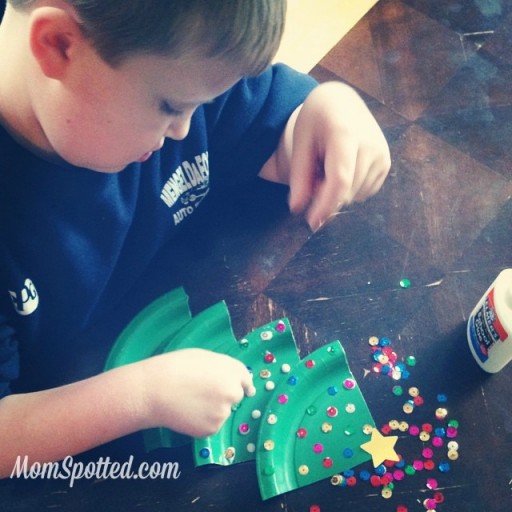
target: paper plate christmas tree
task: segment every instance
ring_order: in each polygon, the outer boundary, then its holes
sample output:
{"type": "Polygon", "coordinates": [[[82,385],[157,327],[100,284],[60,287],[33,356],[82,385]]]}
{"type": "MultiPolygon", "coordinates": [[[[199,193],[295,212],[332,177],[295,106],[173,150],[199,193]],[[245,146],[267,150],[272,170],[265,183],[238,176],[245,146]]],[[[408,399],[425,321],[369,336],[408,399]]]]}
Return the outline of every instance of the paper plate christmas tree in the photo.
{"type": "Polygon", "coordinates": [[[105,370],[158,354],[186,348],[198,347],[226,354],[243,362],[253,374],[256,395],[245,398],[234,407],[231,415],[216,435],[199,439],[191,439],[164,428],[144,432],[147,449],[170,447],[190,441],[195,465],[215,464],[226,465],[255,460],[261,496],[266,499],[313,483],[356,466],[371,459],[378,466],[386,457],[392,460],[396,455],[393,448],[395,440],[380,435],[357,383],[349,368],[344,350],[339,341],[331,342],[300,361],[289,320],[283,318],[262,326],[238,340],[234,336],[226,303],[221,302],[192,317],[188,305],[188,298],[182,288],[168,293],[141,311],[116,340],[105,366],[105,370]]]}

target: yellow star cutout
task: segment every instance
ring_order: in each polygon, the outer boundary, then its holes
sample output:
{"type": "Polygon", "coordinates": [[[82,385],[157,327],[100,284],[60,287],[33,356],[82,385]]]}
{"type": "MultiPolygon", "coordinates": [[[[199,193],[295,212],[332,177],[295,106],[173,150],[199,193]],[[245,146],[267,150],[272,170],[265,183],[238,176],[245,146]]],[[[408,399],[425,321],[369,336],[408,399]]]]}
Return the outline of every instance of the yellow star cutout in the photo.
{"type": "Polygon", "coordinates": [[[371,433],[371,440],[368,442],[361,445],[361,448],[372,456],[373,463],[374,467],[377,467],[386,460],[398,462],[400,459],[394,448],[398,438],[398,436],[383,436],[378,429],[373,429],[371,433]]]}

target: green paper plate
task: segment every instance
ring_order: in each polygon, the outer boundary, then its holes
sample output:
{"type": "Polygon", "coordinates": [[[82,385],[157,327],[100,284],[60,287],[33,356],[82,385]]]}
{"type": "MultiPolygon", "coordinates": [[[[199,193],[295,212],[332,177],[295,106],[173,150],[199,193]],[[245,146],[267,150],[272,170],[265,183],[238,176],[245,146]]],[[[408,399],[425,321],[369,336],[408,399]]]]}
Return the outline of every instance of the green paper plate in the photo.
{"type": "Polygon", "coordinates": [[[343,348],[338,340],[315,351],[293,368],[288,379],[281,381],[276,387],[261,422],[256,450],[257,471],[261,497],[265,499],[308,485],[354,467],[371,459],[370,455],[359,447],[370,439],[367,426],[376,426],[362,394],[348,366],[343,348]]]}
{"type": "Polygon", "coordinates": [[[209,464],[229,465],[254,459],[259,427],[274,388],[288,373],[299,360],[296,345],[290,325],[286,318],[270,323],[253,331],[224,353],[243,362],[253,372],[253,380],[256,390],[256,396],[246,397],[234,408],[231,415],[217,434],[206,438],[194,439],[193,444],[194,461],[197,466],[209,464]]]}
{"type": "Polygon", "coordinates": [[[104,371],[144,359],[159,353],[162,343],[175,333],[185,324],[190,321],[191,315],[188,304],[188,297],[182,288],[178,288],[169,292],[157,299],[139,312],[120,334],[112,347],[104,367],[104,371]]]}
{"type": "MultiPolygon", "coordinates": [[[[159,353],[165,353],[188,348],[200,348],[220,353],[227,353],[238,346],[231,324],[229,312],[224,300],[201,312],[171,335],[166,337],[160,344],[159,353]]],[[[145,430],[143,434],[145,447],[147,451],[163,448],[170,448],[190,443],[192,438],[163,427],[145,430]]]]}

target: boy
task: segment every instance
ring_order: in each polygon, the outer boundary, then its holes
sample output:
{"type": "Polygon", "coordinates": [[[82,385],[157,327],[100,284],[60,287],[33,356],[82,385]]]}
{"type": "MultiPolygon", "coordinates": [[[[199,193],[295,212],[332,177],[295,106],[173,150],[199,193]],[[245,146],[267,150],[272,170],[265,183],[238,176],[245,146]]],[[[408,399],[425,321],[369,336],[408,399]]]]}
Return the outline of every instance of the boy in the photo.
{"type": "Polygon", "coordinates": [[[190,216],[210,192],[245,186],[256,176],[290,185],[290,210],[304,213],[314,231],[345,204],[366,199],[380,188],[390,167],[389,154],[383,134],[359,97],[349,88],[336,82],[317,86],[311,79],[282,66],[266,69],[276,51],[283,30],[285,2],[277,0],[9,0],[0,28],[0,377],[0,475],[10,475],[17,455],[28,455],[31,461],[55,461],[147,427],[164,426],[196,437],[218,431],[235,403],[254,391],[250,375],[242,364],[228,357],[198,349],[177,351],[103,373],[101,368],[109,349],[91,339],[82,357],[73,357],[82,348],[72,345],[79,334],[94,325],[97,317],[125,294],[138,277],[151,274],[151,262],[178,228],[185,230],[190,216]]]}

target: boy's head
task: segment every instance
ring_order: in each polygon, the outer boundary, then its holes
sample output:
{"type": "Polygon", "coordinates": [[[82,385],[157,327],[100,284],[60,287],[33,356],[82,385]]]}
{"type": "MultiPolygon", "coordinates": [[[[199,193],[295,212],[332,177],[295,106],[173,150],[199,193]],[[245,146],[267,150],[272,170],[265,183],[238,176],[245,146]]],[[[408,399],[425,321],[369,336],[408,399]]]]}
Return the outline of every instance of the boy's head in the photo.
{"type": "Polygon", "coordinates": [[[7,0],[7,9],[0,27],[0,118],[21,138],[47,153],[59,156],[73,165],[105,172],[117,172],[132,162],[143,161],[162,145],[166,137],[180,141],[188,132],[193,112],[201,104],[209,102],[224,92],[243,76],[258,74],[270,63],[278,47],[284,23],[285,0],[7,0]]]}
{"type": "MultiPolygon", "coordinates": [[[[85,36],[89,38],[100,56],[113,67],[129,57],[138,54],[149,54],[179,58],[186,56],[226,59],[240,65],[242,75],[256,75],[269,65],[278,48],[284,27],[286,0],[58,0],[57,3],[66,3],[74,10],[85,36]]],[[[39,0],[8,0],[9,4],[18,9],[31,9],[39,0]]]]}

